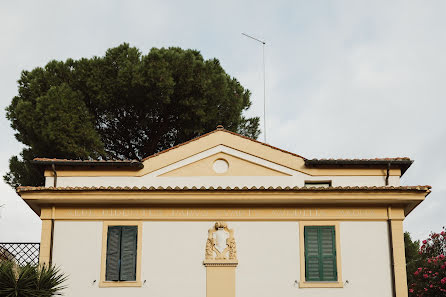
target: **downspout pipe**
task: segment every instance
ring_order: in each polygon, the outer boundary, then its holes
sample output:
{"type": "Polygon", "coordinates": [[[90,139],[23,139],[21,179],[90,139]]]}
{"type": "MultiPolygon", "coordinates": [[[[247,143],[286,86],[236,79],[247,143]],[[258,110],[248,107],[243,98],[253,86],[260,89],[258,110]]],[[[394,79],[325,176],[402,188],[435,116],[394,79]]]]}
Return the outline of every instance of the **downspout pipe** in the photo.
{"type": "Polygon", "coordinates": [[[388,206],[387,213],[388,219],[387,217],[388,233],[389,246],[390,260],[390,265],[391,273],[392,277],[391,277],[392,297],[396,297],[395,278],[394,256],[393,253],[393,238],[391,222],[391,206],[388,206]]]}
{"type": "Polygon", "coordinates": [[[52,164],[53,176],[53,187],[56,187],[57,185],[57,173],[56,168],[54,163],[52,164]]]}
{"type": "MultiPolygon", "coordinates": [[[[55,208],[53,205],[52,210],[51,221],[51,225],[50,252],[49,265],[52,265],[53,251],[54,236],[55,216],[55,208]]],[[[57,174],[56,167],[54,163],[52,163],[53,177],[53,185],[56,189],[57,185],[57,174]]]]}
{"type": "Polygon", "coordinates": [[[55,206],[52,206],[51,215],[51,226],[50,251],[49,264],[51,267],[53,260],[54,236],[55,218],[55,206]]]}
{"type": "Polygon", "coordinates": [[[387,186],[389,185],[389,181],[390,169],[391,165],[390,161],[387,165],[387,172],[385,181],[385,185],[387,186]]]}

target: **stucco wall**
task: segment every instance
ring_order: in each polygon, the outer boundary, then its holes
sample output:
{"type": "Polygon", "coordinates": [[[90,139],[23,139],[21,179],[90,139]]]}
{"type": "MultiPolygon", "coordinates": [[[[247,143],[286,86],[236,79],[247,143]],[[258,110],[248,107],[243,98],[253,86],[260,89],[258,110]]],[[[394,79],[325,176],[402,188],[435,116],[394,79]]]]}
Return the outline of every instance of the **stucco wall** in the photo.
{"type": "MultiPolygon", "coordinates": [[[[183,159],[141,176],[87,176],[66,176],[59,174],[57,181],[57,185],[62,187],[71,186],[145,186],[150,185],[156,187],[160,186],[199,187],[205,186],[238,187],[250,186],[279,187],[293,186],[303,187],[306,180],[313,180],[317,181],[331,180],[333,186],[384,186],[386,177],[384,168],[378,176],[373,174],[369,176],[359,175],[357,171],[353,170],[341,175],[328,176],[314,175],[309,172],[305,173],[267,160],[223,145],[219,145],[213,148],[191,155],[183,159]],[[229,164],[228,174],[213,174],[211,159],[219,158],[220,153],[224,153],[229,164]],[[192,164],[200,164],[191,172],[183,170],[192,164]],[[175,176],[164,176],[178,170],[182,172],[175,176]],[[279,172],[282,176],[275,174],[279,172]]],[[[400,175],[390,175],[388,185],[399,186],[400,175]]],[[[46,176],[45,186],[53,186],[54,180],[52,176],[46,176]]],[[[283,159],[292,158],[289,154],[283,154],[283,159]]],[[[146,169],[150,167],[148,162],[146,169]]],[[[301,163],[304,159],[299,159],[301,163]]]]}
{"type": "MultiPolygon", "coordinates": [[[[299,288],[295,281],[299,279],[299,230],[297,222],[228,222],[230,228],[234,228],[237,245],[239,264],[236,270],[236,297],[307,296],[391,296],[391,278],[387,226],[386,222],[344,222],[340,224],[342,268],[343,281],[348,281],[344,288],[321,289],[315,288],[299,288]]],[[[53,262],[69,275],[68,288],[64,295],[70,297],[86,296],[111,297],[117,296],[188,297],[205,297],[206,271],[202,264],[207,232],[214,222],[144,222],[143,227],[142,275],[141,280],[146,281],[141,288],[98,288],[100,274],[102,239],[102,222],[55,221],[53,262]]]]}
{"type": "MultiPolygon", "coordinates": [[[[207,177],[153,177],[149,176],[137,177],[58,177],[56,185],[60,187],[75,186],[136,186],[140,187],[150,185],[156,187],[160,186],[199,187],[205,186],[226,187],[262,186],[267,187],[271,186],[276,187],[297,186],[302,188],[307,180],[322,181],[327,180],[331,180],[334,187],[341,186],[385,186],[385,176],[310,176],[299,174],[294,176],[237,176],[207,177]]],[[[399,176],[389,176],[389,185],[394,186],[399,186],[399,176]]],[[[53,186],[53,177],[46,177],[46,187],[53,186]]]]}

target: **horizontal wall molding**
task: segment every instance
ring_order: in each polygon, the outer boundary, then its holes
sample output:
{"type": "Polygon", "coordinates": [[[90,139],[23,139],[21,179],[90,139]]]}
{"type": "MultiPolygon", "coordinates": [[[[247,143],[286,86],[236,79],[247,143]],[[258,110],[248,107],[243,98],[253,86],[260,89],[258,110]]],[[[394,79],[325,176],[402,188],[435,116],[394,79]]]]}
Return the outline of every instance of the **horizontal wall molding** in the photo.
{"type": "MultiPolygon", "coordinates": [[[[307,206],[277,207],[188,207],[165,207],[161,206],[149,207],[105,207],[78,206],[74,207],[55,207],[53,212],[51,208],[43,208],[41,214],[41,219],[72,220],[185,220],[196,221],[231,220],[233,221],[244,220],[260,221],[258,220],[275,221],[314,220],[387,220],[389,217],[388,207],[311,207],[307,206]]],[[[404,219],[404,210],[401,208],[392,208],[391,213],[392,218],[404,219]]]]}

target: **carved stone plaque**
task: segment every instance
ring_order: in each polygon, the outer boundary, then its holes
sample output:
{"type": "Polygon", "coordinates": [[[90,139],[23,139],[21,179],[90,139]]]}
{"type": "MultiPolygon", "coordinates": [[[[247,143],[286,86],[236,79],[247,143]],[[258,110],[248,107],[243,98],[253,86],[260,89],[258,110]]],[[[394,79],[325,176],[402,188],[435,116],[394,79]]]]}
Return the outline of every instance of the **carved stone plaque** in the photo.
{"type": "Polygon", "coordinates": [[[234,229],[229,229],[226,222],[216,222],[213,227],[208,230],[208,237],[206,242],[205,259],[204,264],[215,263],[233,263],[233,264],[237,263],[237,255],[236,244],[234,236],[234,229]]]}

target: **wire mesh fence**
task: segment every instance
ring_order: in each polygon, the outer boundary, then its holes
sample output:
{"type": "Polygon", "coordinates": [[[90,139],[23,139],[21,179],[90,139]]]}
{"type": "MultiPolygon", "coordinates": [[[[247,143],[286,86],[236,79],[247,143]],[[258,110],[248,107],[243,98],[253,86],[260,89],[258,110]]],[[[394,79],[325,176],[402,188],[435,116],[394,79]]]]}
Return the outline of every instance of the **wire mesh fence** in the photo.
{"type": "Polygon", "coordinates": [[[7,243],[0,243],[0,260],[7,260],[12,261],[22,266],[23,265],[32,264],[34,265],[38,264],[39,258],[40,243],[13,243],[9,242],[7,243]]]}

